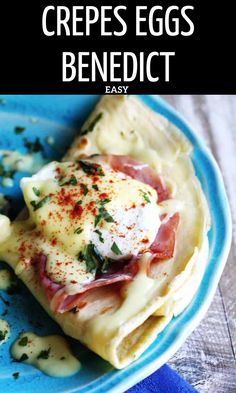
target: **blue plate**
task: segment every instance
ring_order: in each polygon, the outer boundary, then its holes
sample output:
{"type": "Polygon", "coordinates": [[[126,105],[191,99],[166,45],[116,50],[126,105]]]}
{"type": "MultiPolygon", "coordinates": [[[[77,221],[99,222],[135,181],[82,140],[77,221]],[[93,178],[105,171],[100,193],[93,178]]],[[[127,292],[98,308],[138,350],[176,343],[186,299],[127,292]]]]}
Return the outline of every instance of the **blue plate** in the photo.
{"type": "MultiPolygon", "coordinates": [[[[231,241],[231,219],[229,206],[220,172],[215,161],[203,143],[175,110],[158,96],[141,96],[140,98],[151,108],[166,117],[182,130],[192,143],[194,147],[192,157],[196,172],[200,180],[209,204],[212,218],[212,228],[209,234],[210,250],[210,256],[201,285],[194,299],[187,309],[179,316],[173,320],[139,359],[124,370],[116,371],[106,362],[73,340],[69,339],[76,354],[82,362],[82,370],[77,374],[68,378],[54,378],[46,376],[34,368],[25,364],[13,362],[9,353],[9,348],[11,344],[22,330],[29,330],[41,334],[62,333],[57,325],[49,318],[26,288],[21,284],[19,293],[9,296],[1,292],[0,303],[0,314],[8,310],[7,316],[2,317],[8,321],[11,327],[11,339],[0,347],[0,391],[6,393],[14,392],[31,393],[39,393],[53,391],[58,393],[67,392],[91,393],[114,392],[122,392],[149,375],[167,361],[178,349],[204,316],[209,306],[214,294],[227,258],[231,241]],[[19,378],[14,380],[12,373],[20,372],[19,378]],[[3,300],[10,302],[10,308],[4,304],[3,300]]],[[[82,124],[98,100],[99,96],[22,96],[2,96],[0,100],[0,149],[17,149],[25,151],[22,141],[23,136],[33,141],[37,135],[43,142],[47,136],[53,136],[55,140],[55,148],[45,145],[45,153],[49,159],[57,159],[61,157],[73,139],[82,124]],[[15,126],[21,126],[26,128],[23,135],[15,135],[14,130],[15,126]]],[[[16,174],[14,188],[4,188],[0,190],[12,198],[15,211],[19,209],[22,202],[18,184],[20,175],[16,174]]]]}

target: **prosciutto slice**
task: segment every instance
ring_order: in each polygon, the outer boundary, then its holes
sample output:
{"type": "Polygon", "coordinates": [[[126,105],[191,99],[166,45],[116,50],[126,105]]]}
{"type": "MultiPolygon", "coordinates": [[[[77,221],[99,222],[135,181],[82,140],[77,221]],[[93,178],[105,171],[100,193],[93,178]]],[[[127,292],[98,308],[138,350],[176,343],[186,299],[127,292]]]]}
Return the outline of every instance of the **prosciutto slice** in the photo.
{"type": "Polygon", "coordinates": [[[56,283],[51,280],[48,276],[46,270],[46,264],[47,258],[44,254],[39,254],[34,257],[32,262],[38,275],[39,280],[48,298],[51,302],[51,309],[55,312],[63,313],[72,309],[73,307],[78,306],[78,308],[84,297],[83,295],[91,290],[99,287],[103,287],[114,284],[120,282],[124,282],[131,281],[138,270],[137,266],[134,262],[134,257],[130,262],[124,266],[123,270],[118,271],[114,274],[113,272],[105,274],[91,282],[86,284],[82,285],[77,294],[73,295],[67,295],[65,286],[56,283]]]}
{"type": "MultiPolygon", "coordinates": [[[[47,257],[42,254],[34,256],[33,262],[41,284],[45,290],[47,296],[51,303],[51,307],[54,312],[61,313],[69,311],[75,307],[78,309],[82,308],[86,303],[86,296],[92,291],[97,288],[104,287],[118,283],[130,282],[138,272],[138,268],[137,257],[133,257],[129,262],[125,261],[119,266],[119,270],[111,268],[109,272],[97,278],[89,283],[82,285],[77,294],[73,295],[68,295],[64,286],[51,281],[46,272],[46,263],[47,257]]],[[[150,273],[151,266],[154,264],[172,257],[174,252],[176,231],[179,223],[179,213],[175,213],[169,220],[161,225],[155,240],[151,246],[149,251],[153,254],[148,261],[147,272],[150,273]]]]}
{"type": "Polygon", "coordinates": [[[51,303],[51,307],[54,312],[63,313],[72,310],[74,307],[81,308],[85,305],[85,299],[88,293],[96,288],[108,286],[120,282],[124,282],[131,281],[134,277],[130,274],[120,272],[119,274],[108,275],[99,279],[96,279],[90,283],[83,285],[76,295],[68,295],[66,292],[65,287],[58,291],[55,295],[51,303]]]}
{"type": "Polygon", "coordinates": [[[156,237],[153,243],[150,248],[150,250],[154,255],[156,260],[163,260],[168,259],[172,257],[174,252],[176,232],[179,222],[179,213],[176,213],[172,216],[171,216],[167,222],[162,224],[160,227],[156,237]]]}
{"type": "Polygon", "coordinates": [[[161,225],[158,232],[155,240],[150,248],[152,255],[147,262],[146,269],[148,276],[154,279],[158,278],[158,274],[156,274],[159,270],[159,264],[164,261],[173,257],[175,247],[175,243],[176,233],[178,227],[179,221],[179,213],[175,213],[169,220],[161,225]]]}
{"type": "Polygon", "coordinates": [[[128,156],[122,155],[100,155],[93,158],[96,161],[101,161],[101,158],[105,162],[109,163],[109,164],[114,170],[119,171],[133,178],[151,186],[157,191],[158,197],[158,202],[161,202],[170,198],[170,193],[161,177],[147,164],[134,159],[128,156]]]}
{"type": "Polygon", "coordinates": [[[32,261],[32,263],[34,266],[41,284],[44,289],[47,296],[50,301],[54,296],[58,290],[59,290],[64,286],[62,285],[54,282],[47,276],[46,271],[46,265],[47,257],[41,253],[42,254],[35,255],[35,256],[32,261]]]}

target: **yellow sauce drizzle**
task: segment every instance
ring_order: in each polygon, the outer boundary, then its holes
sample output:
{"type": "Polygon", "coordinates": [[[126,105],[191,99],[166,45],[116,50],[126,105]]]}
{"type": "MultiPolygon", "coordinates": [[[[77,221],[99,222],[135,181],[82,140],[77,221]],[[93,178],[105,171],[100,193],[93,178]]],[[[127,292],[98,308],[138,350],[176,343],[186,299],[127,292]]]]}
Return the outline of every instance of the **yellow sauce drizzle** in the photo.
{"type": "Polygon", "coordinates": [[[10,336],[10,327],[7,321],[0,319],[0,345],[1,345],[7,341],[10,336]]]}
{"type": "Polygon", "coordinates": [[[0,213],[8,214],[7,213],[9,209],[9,203],[5,197],[1,192],[0,195],[0,213]]]}
{"type": "Polygon", "coordinates": [[[15,171],[24,172],[34,173],[38,171],[38,170],[48,161],[43,158],[42,153],[43,152],[39,152],[28,154],[22,154],[19,152],[15,150],[0,150],[0,156],[2,165],[3,165],[6,170],[11,170],[15,171]]]}
{"type": "Polygon", "coordinates": [[[75,357],[73,355],[66,340],[62,337],[58,335],[55,335],[40,337],[35,334],[30,332],[26,332],[21,334],[13,344],[11,348],[11,353],[14,359],[34,366],[46,374],[53,377],[65,377],[70,376],[78,372],[81,366],[79,360],[75,357]]]}
{"type": "Polygon", "coordinates": [[[12,281],[12,276],[10,272],[6,269],[2,269],[1,271],[0,269],[0,290],[7,290],[11,287],[12,281]]]}

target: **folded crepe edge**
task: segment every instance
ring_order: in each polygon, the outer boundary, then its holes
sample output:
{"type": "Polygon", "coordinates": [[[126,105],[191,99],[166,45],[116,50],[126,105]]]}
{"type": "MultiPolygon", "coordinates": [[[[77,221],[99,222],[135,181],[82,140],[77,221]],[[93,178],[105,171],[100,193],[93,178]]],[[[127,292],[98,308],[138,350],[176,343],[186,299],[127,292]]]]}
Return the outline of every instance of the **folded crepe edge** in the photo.
{"type": "MultiPolygon", "coordinates": [[[[189,304],[193,298],[200,284],[205,268],[206,260],[204,257],[204,251],[201,255],[193,255],[194,261],[189,261],[191,268],[189,271],[188,264],[185,269],[187,272],[184,283],[181,287],[171,291],[162,297],[157,296],[138,313],[118,328],[114,333],[112,337],[104,337],[93,335],[90,342],[84,340],[85,335],[83,333],[87,326],[85,323],[84,327],[77,318],[77,314],[69,312],[62,314],[54,314],[50,308],[50,304],[37,278],[34,268],[30,264],[27,269],[21,271],[18,275],[51,318],[55,320],[66,334],[81,342],[90,349],[112,364],[115,368],[120,369],[125,367],[138,358],[167,326],[173,317],[179,315],[189,304]]],[[[203,250],[208,247],[208,242],[205,238],[203,250]]],[[[11,266],[17,270],[17,266],[11,266]]]]}

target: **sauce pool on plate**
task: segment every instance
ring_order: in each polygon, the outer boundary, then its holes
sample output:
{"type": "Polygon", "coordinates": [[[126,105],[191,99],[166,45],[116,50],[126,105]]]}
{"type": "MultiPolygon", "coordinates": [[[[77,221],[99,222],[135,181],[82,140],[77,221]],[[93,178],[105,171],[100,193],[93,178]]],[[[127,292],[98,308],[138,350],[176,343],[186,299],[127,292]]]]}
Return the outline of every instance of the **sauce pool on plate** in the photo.
{"type": "Polygon", "coordinates": [[[40,337],[33,333],[29,332],[26,332],[21,334],[13,344],[11,348],[11,352],[12,356],[15,360],[29,364],[34,366],[46,374],[53,377],[65,377],[73,375],[79,371],[81,366],[79,361],[72,353],[66,340],[62,337],[58,335],[55,335],[40,337]]]}
{"type": "Polygon", "coordinates": [[[10,327],[7,321],[0,319],[0,345],[1,345],[7,341],[10,335],[10,327]]]}
{"type": "Polygon", "coordinates": [[[5,269],[1,269],[3,270],[0,270],[0,290],[2,290],[6,291],[11,287],[12,283],[12,276],[9,270],[5,269]]]}

